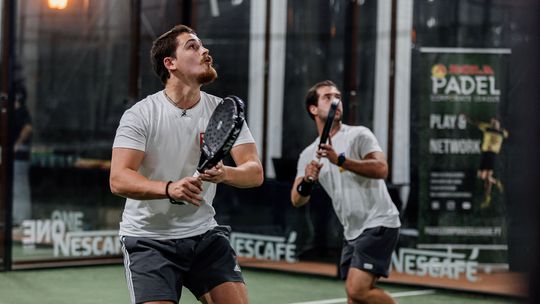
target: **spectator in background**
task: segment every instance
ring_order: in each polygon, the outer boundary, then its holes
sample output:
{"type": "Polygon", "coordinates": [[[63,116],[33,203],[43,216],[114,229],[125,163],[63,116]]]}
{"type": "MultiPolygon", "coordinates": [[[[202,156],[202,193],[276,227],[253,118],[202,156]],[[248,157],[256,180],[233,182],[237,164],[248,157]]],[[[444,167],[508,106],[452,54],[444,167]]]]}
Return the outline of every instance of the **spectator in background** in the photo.
{"type": "Polygon", "coordinates": [[[18,227],[24,219],[31,219],[31,192],[29,180],[29,172],[31,148],[32,126],[30,114],[26,106],[26,101],[27,95],[26,90],[23,86],[18,86],[15,91],[14,120],[14,124],[13,133],[11,137],[13,141],[14,159],[13,190],[13,224],[18,227]]]}

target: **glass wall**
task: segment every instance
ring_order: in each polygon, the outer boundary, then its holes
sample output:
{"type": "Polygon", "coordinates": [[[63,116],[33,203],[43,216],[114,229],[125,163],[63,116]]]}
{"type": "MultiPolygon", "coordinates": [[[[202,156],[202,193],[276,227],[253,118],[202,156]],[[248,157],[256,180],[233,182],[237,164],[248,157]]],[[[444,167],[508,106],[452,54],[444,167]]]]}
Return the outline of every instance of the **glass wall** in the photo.
{"type": "Polygon", "coordinates": [[[15,158],[13,188],[13,241],[13,259],[16,267],[32,261],[63,260],[84,257],[118,256],[117,228],[122,208],[122,198],[111,196],[108,186],[108,171],[110,164],[111,144],[118,121],[124,109],[127,98],[129,62],[129,15],[121,12],[129,12],[129,1],[80,1],[67,1],[66,7],[54,7],[46,1],[19,1],[17,9],[17,74],[20,79],[16,88],[15,119],[15,158]]]}
{"type": "MultiPolygon", "coordinates": [[[[13,241],[14,268],[26,267],[30,263],[121,257],[117,232],[125,199],[111,195],[108,184],[111,148],[117,125],[122,113],[136,101],[129,98],[130,65],[130,16],[132,1],[106,1],[70,0],[65,7],[53,7],[46,1],[19,1],[17,9],[17,72],[16,134],[13,188],[13,241]]],[[[248,82],[249,26],[249,1],[225,2],[198,1],[196,6],[187,6],[183,1],[141,1],[140,82],[139,99],[163,88],[151,67],[149,52],[154,39],[189,16],[195,29],[214,58],[220,79],[204,89],[209,93],[219,96],[234,94],[246,99],[248,82]]]]}
{"type": "MultiPolygon", "coordinates": [[[[111,195],[108,180],[112,142],[121,114],[136,101],[163,88],[151,67],[149,56],[152,41],[178,23],[188,23],[195,29],[212,56],[220,78],[202,89],[217,96],[237,95],[246,100],[254,85],[261,88],[276,80],[283,83],[283,107],[281,140],[284,175],[276,171],[277,179],[267,179],[261,188],[239,190],[220,185],[215,202],[218,223],[231,225],[234,231],[231,241],[246,264],[258,260],[276,262],[274,267],[290,270],[307,261],[317,261],[331,271],[321,273],[336,276],[343,229],[324,190],[317,188],[311,205],[294,209],[288,199],[299,153],[316,138],[316,128],[305,111],[304,96],[309,87],[321,80],[332,79],[342,91],[346,123],[374,128],[376,121],[375,108],[389,100],[375,100],[377,63],[377,44],[393,35],[377,28],[381,10],[392,9],[390,3],[400,1],[349,0],[283,1],[286,16],[270,18],[275,11],[257,11],[267,19],[286,21],[284,37],[273,36],[271,22],[264,52],[271,53],[273,38],[284,44],[284,75],[261,85],[250,78],[250,39],[262,39],[250,24],[253,10],[263,9],[250,0],[214,1],[141,0],[139,75],[131,75],[131,7],[136,0],[68,0],[66,7],[54,7],[47,1],[17,1],[15,50],[16,101],[14,105],[13,248],[14,268],[32,267],[37,263],[82,262],[80,260],[119,261],[120,251],[117,232],[125,199],[111,195]],[[135,101],[129,88],[135,76],[138,84],[135,101]],[[262,252],[245,245],[259,243],[262,252]]],[[[528,60],[532,56],[530,22],[539,15],[529,6],[502,1],[444,0],[419,0],[412,2],[410,15],[393,14],[410,20],[412,65],[406,69],[411,79],[409,125],[394,125],[394,129],[410,127],[410,147],[396,147],[410,150],[411,192],[397,197],[408,201],[401,215],[403,228],[399,247],[392,259],[394,281],[424,284],[431,279],[443,287],[468,288],[486,291],[494,278],[512,288],[503,292],[516,294],[529,261],[522,252],[531,252],[527,229],[533,225],[525,217],[527,207],[519,188],[526,129],[519,116],[523,111],[528,60]],[[478,124],[497,118],[503,139],[489,173],[480,171],[485,131],[478,124]]],[[[261,56],[266,76],[279,59],[261,56]]],[[[261,100],[248,100],[248,116],[253,108],[262,104],[261,100]]],[[[391,62],[395,65],[408,66],[409,62],[391,62]]]]}
{"type": "MultiPolygon", "coordinates": [[[[533,32],[530,25],[536,13],[528,9],[534,6],[500,1],[414,1],[411,97],[411,195],[408,205],[418,213],[408,213],[405,223],[419,232],[414,244],[415,249],[403,249],[400,253],[404,256],[408,255],[419,263],[444,252],[449,269],[458,269],[460,262],[473,268],[473,275],[463,272],[464,280],[474,288],[483,289],[487,280],[500,279],[505,282],[505,292],[519,292],[519,283],[525,279],[518,274],[526,270],[530,257],[523,253],[531,251],[530,243],[524,241],[531,236],[525,230],[532,223],[523,220],[526,201],[519,198],[522,189],[517,178],[526,144],[518,135],[523,127],[523,121],[517,116],[526,98],[519,88],[526,86],[527,79],[517,76],[526,73],[533,32]]],[[[418,263],[412,273],[423,274],[418,263]]],[[[444,275],[427,273],[433,279],[444,275]]],[[[445,276],[458,281],[451,274],[445,276]]]]}

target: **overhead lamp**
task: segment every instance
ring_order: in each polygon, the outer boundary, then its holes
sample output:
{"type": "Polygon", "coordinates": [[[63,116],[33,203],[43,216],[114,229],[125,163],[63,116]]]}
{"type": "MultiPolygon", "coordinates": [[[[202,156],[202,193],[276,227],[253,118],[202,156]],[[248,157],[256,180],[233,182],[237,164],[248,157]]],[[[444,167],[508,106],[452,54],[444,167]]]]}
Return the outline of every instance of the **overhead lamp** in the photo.
{"type": "Polygon", "coordinates": [[[68,0],[48,0],[48,7],[52,9],[62,10],[66,8],[68,4],[68,0]]]}

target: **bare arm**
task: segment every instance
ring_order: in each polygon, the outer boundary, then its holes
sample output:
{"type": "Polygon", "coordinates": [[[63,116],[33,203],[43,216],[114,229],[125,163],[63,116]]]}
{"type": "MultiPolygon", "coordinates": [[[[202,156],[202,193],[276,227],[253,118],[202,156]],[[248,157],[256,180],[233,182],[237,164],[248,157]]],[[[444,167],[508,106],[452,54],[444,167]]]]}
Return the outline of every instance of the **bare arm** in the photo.
{"type": "MultiPolygon", "coordinates": [[[[365,177],[376,179],[385,179],[388,174],[388,167],[385,156],[383,152],[376,151],[368,154],[361,160],[347,158],[341,167],[344,169],[365,177]]],[[[318,152],[319,157],[327,157],[332,164],[336,165],[338,161],[338,155],[330,144],[323,144],[318,152]]]]}
{"type": "Polygon", "coordinates": [[[304,180],[304,177],[300,177],[295,180],[295,181],[291,190],[291,201],[293,206],[296,207],[300,207],[304,205],[309,202],[310,198],[310,196],[303,196],[298,193],[297,188],[300,183],[304,180]]]}
{"type": "Polygon", "coordinates": [[[28,123],[24,125],[14,145],[15,152],[16,151],[17,151],[20,146],[29,138],[32,133],[32,125],[28,123]]]}
{"type": "MultiPolygon", "coordinates": [[[[145,156],[144,152],[135,149],[119,148],[114,148],[112,154],[110,180],[110,186],[112,193],[123,197],[141,200],[163,199],[167,198],[166,191],[167,181],[157,181],[151,180],[140,174],[138,170],[145,156]]],[[[169,185],[169,193],[172,198],[178,201],[187,201],[198,206],[202,198],[199,194],[202,192],[202,183],[199,178],[191,177],[186,177],[169,185]]]]}
{"type": "Polygon", "coordinates": [[[256,145],[252,143],[237,145],[231,151],[231,155],[237,167],[223,166],[221,163],[211,169],[205,171],[205,173],[201,175],[202,180],[217,183],[223,183],[240,188],[247,188],[260,186],[263,182],[264,178],[263,173],[263,169],[257,153],[256,145]]]}
{"type": "Polygon", "coordinates": [[[138,171],[145,154],[144,152],[138,150],[123,148],[114,148],[112,153],[110,179],[110,188],[113,193],[125,197],[135,199],[162,199],[166,197],[165,191],[166,181],[152,181],[141,175],[138,171]]]}
{"type": "Polygon", "coordinates": [[[367,155],[361,160],[346,158],[345,162],[342,164],[342,168],[346,170],[350,171],[362,176],[375,179],[386,179],[388,174],[388,166],[383,152],[372,152],[367,155]]]}
{"type": "Polygon", "coordinates": [[[307,185],[311,185],[318,180],[319,174],[323,164],[317,161],[313,160],[305,167],[305,175],[296,179],[291,190],[291,202],[294,207],[299,207],[309,202],[310,195],[304,196],[299,193],[297,189],[299,184],[303,182],[307,183],[307,185]],[[307,177],[312,178],[309,181],[307,177]]]}

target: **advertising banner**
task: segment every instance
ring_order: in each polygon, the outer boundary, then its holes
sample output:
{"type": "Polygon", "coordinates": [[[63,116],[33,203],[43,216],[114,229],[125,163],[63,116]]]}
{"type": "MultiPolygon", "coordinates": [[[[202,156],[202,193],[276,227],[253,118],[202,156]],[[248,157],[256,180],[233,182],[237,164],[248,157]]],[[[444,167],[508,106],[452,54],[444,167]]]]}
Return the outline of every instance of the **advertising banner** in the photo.
{"type": "MultiPolygon", "coordinates": [[[[419,156],[418,176],[419,180],[419,213],[418,226],[419,236],[417,248],[427,250],[446,250],[446,255],[458,254],[465,263],[472,262],[474,267],[487,271],[507,268],[507,236],[505,187],[506,175],[505,164],[506,154],[505,145],[510,134],[505,128],[505,110],[507,91],[508,49],[422,48],[420,56],[419,88],[417,104],[419,116],[419,141],[414,146],[419,156]]],[[[474,281],[474,273],[469,271],[468,279],[474,281]]]]}

